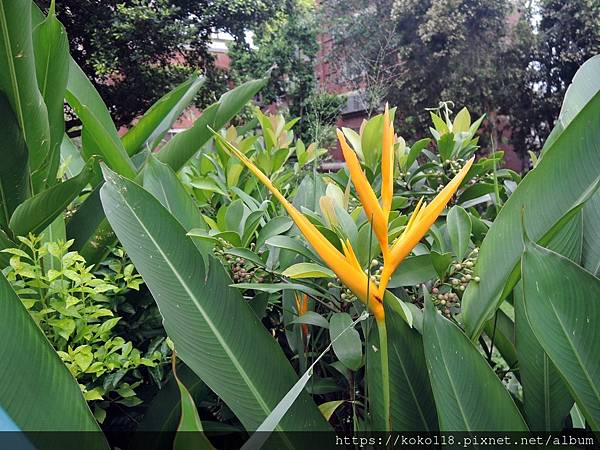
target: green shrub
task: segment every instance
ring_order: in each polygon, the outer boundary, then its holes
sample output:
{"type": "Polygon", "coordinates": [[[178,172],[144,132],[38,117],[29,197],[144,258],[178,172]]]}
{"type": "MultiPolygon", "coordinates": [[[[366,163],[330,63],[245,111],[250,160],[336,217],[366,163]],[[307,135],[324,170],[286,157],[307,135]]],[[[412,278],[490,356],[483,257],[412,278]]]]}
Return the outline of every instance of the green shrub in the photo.
{"type": "MultiPolygon", "coordinates": [[[[142,403],[134,390],[144,381],[140,369],[144,367],[155,368],[163,360],[163,354],[155,349],[144,351],[138,348],[119,331],[119,323],[123,318],[117,315],[118,306],[123,303],[126,294],[133,290],[137,291],[143,282],[131,263],[123,263],[115,257],[106,262],[107,269],[96,275],[78,252],[69,250],[74,241],[44,242],[39,236],[18,237],[25,249],[13,248],[1,250],[11,255],[10,265],[3,271],[31,316],[36,322],[80,385],[87,401],[94,401],[95,416],[101,421],[105,418],[104,410],[112,401],[127,406],[135,406],[142,403]]],[[[123,250],[116,249],[116,255],[124,256],[123,250]]]]}

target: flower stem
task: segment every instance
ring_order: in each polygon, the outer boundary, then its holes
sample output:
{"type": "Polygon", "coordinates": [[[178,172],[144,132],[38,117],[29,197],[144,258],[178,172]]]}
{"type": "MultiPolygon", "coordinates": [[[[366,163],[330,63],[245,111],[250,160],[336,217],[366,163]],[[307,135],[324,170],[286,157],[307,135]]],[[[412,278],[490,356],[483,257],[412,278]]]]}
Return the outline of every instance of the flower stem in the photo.
{"type": "Polygon", "coordinates": [[[386,327],[385,319],[376,321],[379,337],[379,352],[381,364],[380,370],[381,384],[381,389],[383,404],[383,417],[385,425],[385,431],[387,432],[391,430],[390,402],[390,390],[389,375],[388,354],[387,331],[386,327]]]}

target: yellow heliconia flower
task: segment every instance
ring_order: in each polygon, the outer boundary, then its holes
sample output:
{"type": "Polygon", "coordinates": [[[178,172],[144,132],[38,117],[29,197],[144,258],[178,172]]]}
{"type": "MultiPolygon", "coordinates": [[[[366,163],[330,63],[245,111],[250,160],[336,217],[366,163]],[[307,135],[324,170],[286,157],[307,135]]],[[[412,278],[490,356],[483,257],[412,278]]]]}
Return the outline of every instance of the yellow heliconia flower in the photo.
{"type": "Polygon", "coordinates": [[[378,321],[384,320],[383,298],[385,291],[391,277],[398,266],[427,232],[456,191],[473,163],[473,159],[469,160],[457,175],[435,198],[429,205],[419,202],[401,236],[390,247],[388,241],[388,221],[391,208],[393,193],[394,151],[394,132],[387,106],[384,115],[384,124],[382,144],[382,173],[381,206],[362,169],[355,152],[350,148],[341,130],[336,131],[350,176],[367,217],[380,244],[384,262],[379,286],[370,280],[360,264],[349,241],[341,242],[343,253],[328,241],[309,220],[292,205],[278,190],[269,179],[249,158],[214,131],[215,137],[245,165],[271,192],[281,203],[306,239],[322,259],[348,288],[366,305],[378,321]]]}

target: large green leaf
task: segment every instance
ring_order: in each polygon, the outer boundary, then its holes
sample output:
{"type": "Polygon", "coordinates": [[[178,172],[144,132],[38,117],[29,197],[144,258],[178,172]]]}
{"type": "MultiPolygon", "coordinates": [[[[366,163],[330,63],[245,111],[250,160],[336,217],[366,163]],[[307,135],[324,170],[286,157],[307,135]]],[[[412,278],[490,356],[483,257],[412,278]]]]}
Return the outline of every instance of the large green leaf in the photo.
{"type": "MultiPolygon", "coordinates": [[[[80,433],[81,448],[107,449],[107,445],[94,418],[85,401],[77,383],[27,311],[4,276],[0,272],[0,343],[0,358],[4,363],[0,365],[0,407],[4,409],[22,431],[74,431],[83,432],[95,431],[98,433],[80,433]],[[35,370],[31,368],[35,361],[35,370]]],[[[44,436],[32,434],[31,438],[34,443],[39,440],[44,443],[44,436]]],[[[46,441],[46,445],[39,445],[38,448],[49,448],[57,444],[46,441]]]]}
{"type": "MultiPolygon", "coordinates": [[[[565,419],[573,405],[573,400],[564,381],[536,338],[527,319],[523,303],[522,283],[519,283],[514,290],[514,303],[516,347],[519,363],[518,367],[523,393],[524,412],[531,430],[540,431],[560,431],[563,427],[565,419]]],[[[549,248],[577,262],[581,259],[582,229],[581,211],[558,231],[547,244],[549,248]]]]}
{"type": "Polygon", "coordinates": [[[571,122],[546,152],[536,167],[523,180],[504,206],[483,241],[475,269],[482,282],[470,284],[463,298],[463,308],[464,320],[467,333],[471,338],[475,338],[502,299],[501,295],[505,284],[519,260],[522,250],[522,244],[520,236],[522,210],[526,229],[534,241],[539,240],[578,200],[588,189],[596,183],[600,172],[600,127],[597,126],[600,115],[600,92],[593,98],[571,122]]]}
{"type": "Polygon", "coordinates": [[[600,430],[600,360],[597,354],[597,350],[600,343],[600,328],[596,325],[600,319],[600,280],[567,258],[528,241],[522,259],[522,277],[525,312],[535,336],[563,378],[591,428],[595,431],[600,430]]]}
{"type": "Polygon", "coordinates": [[[0,228],[7,231],[10,218],[17,206],[29,197],[30,193],[27,146],[24,140],[17,120],[6,98],[0,93],[0,127],[0,154],[2,154],[2,164],[0,164],[0,228]]]}
{"type": "Polygon", "coordinates": [[[503,431],[527,431],[527,427],[518,409],[509,393],[481,354],[463,332],[454,324],[438,313],[432,302],[426,299],[426,307],[423,338],[424,351],[436,406],[441,431],[503,431]]]}
{"type": "Polygon", "coordinates": [[[37,84],[32,34],[31,0],[0,0],[0,91],[4,92],[7,97],[20,126],[30,154],[29,165],[32,172],[38,170],[45,162],[49,151],[50,135],[47,110],[37,84]]]}
{"type": "Polygon", "coordinates": [[[83,124],[85,132],[94,150],[84,152],[89,156],[97,152],[104,160],[108,166],[118,173],[131,179],[135,177],[136,173],[135,168],[126,151],[118,135],[117,131],[106,106],[95,88],[82,70],[75,62],[71,59],[67,88],[65,97],[83,124]]]}
{"type": "Polygon", "coordinates": [[[51,224],[80,193],[87,184],[91,173],[93,161],[90,161],[82,171],[75,177],[51,187],[28,199],[17,207],[11,217],[9,225],[15,235],[24,236],[30,233],[38,234],[51,224]]]}
{"type": "Polygon", "coordinates": [[[543,153],[549,148],[568,125],[578,114],[600,89],[600,78],[598,75],[600,72],[600,55],[596,55],[589,59],[579,68],[566,92],[558,119],[554,128],[544,144],[543,153]]]}
{"type": "Polygon", "coordinates": [[[132,155],[147,147],[150,151],[156,146],[175,121],[194,98],[204,81],[204,77],[195,75],[190,78],[165,95],[151,106],[146,112],[128,131],[122,138],[123,144],[128,154],[132,155]]]}
{"type": "Polygon", "coordinates": [[[60,147],[63,139],[64,129],[64,98],[68,77],[70,55],[69,54],[68,39],[64,28],[55,15],[54,2],[53,0],[47,18],[33,29],[33,39],[38,85],[47,108],[48,114],[50,143],[48,156],[45,162],[45,169],[42,175],[48,185],[55,184],[56,176],[60,161],[60,147]]]}
{"type": "Polygon", "coordinates": [[[600,189],[587,202],[583,209],[583,229],[582,264],[586,269],[597,276],[600,275],[600,189]]]}
{"type": "Polygon", "coordinates": [[[391,416],[392,430],[397,431],[432,431],[438,428],[435,405],[432,391],[427,374],[427,368],[423,348],[422,336],[391,310],[388,304],[384,304],[386,311],[385,319],[387,328],[390,387],[391,416]]]}
{"type": "Polygon", "coordinates": [[[515,327],[517,353],[519,360],[519,370],[521,383],[523,387],[523,396],[524,410],[529,427],[535,431],[560,431],[564,425],[564,420],[573,405],[573,400],[565,384],[556,368],[537,340],[526,317],[523,304],[522,283],[519,283],[515,289],[515,316],[516,320],[515,327]]]}
{"type": "Polygon", "coordinates": [[[216,130],[221,129],[245,104],[249,102],[266,83],[267,78],[256,80],[251,80],[224,94],[219,101],[206,108],[190,129],[176,135],[162,148],[158,155],[159,159],[177,171],[213,136],[207,125],[216,130]]]}
{"type": "MultiPolygon", "coordinates": [[[[230,288],[231,280],[219,262],[211,258],[209,267],[205,267],[202,257],[182,226],[153,196],[136,184],[106,170],[106,182],[101,190],[102,203],[108,220],[155,298],[164,320],[165,329],[177,348],[179,357],[214,391],[222,398],[249,431],[256,429],[269,414],[297,379],[294,372],[278,344],[266,331],[237,289],[230,288]]],[[[308,395],[302,394],[278,427],[283,430],[327,429],[327,424],[308,395]]]]}

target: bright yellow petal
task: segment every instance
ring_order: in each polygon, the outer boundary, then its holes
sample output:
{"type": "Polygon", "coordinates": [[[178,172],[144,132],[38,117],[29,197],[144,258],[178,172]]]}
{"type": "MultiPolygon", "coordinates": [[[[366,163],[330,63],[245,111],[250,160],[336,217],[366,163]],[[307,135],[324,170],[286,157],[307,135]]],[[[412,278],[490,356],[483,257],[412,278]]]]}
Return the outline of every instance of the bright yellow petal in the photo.
{"type": "Polygon", "coordinates": [[[388,106],[386,103],[383,120],[384,120],[383,128],[382,151],[382,160],[381,164],[382,178],[381,196],[382,200],[382,206],[384,214],[387,217],[391,209],[393,193],[394,154],[394,132],[393,125],[390,120],[388,106]]]}
{"type": "Polygon", "coordinates": [[[410,224],[400,238],[395,242],[390,251],[389,258],[385,263],[382,272],[380,287],[382,294],[391,277],[398,266],[402,261],[413,249],[427,232],[455,193],[472,165],[475,158],[471,158],[461,170],[444,188],[434,199],[430,204],[425,207],[420,207],[416,216],[411,217],[410,224]]]}
{"type": "Polygon", "coordinates": [[[359,270],[363,270],[354,252],[350,242],[349,240],[346,240],[345,244],[342,240],[342,245],[347,261],[350,263],[359,270]]]}
{"type": "Polygon", "coordinates": [[[368,219],[372,224],[374,232],[381,246],[382,252],[387,253],[388,241],[387,220],[374,192],[367,179],[362,169],[355,153],[349,146],[342,132],[337,129],[337,135],[351,178],[368,219]]]}
{"type": "Polygon", "coordinates": [[[335,272],[338,277],[363,303],[368,304],[370,309],[379,321],[383,316],[383,309],[381,299],[377,296],[378,292],[377,288],[368,278],[364,272],[347,261],[346,257],[333,246],[304,215],[299,212],[278,190],[264,173],[248,158],[241,152],[215,132],[215,137],[226,148],[245,164],[248,169],[265,185],[283,206],[303,235],[326,264],[335,272]],[[370,300],[366,300],[368,291],[370,300]]]}

